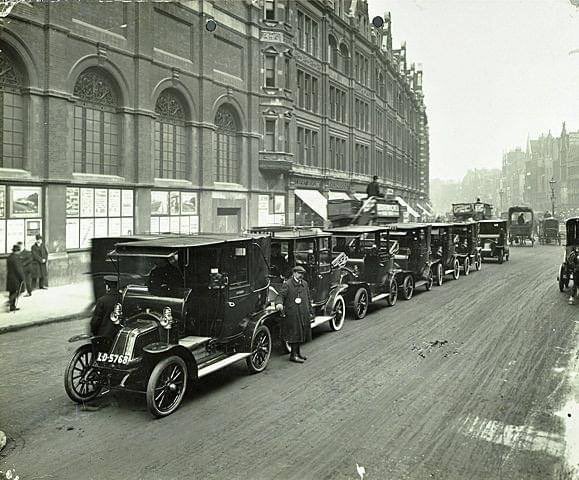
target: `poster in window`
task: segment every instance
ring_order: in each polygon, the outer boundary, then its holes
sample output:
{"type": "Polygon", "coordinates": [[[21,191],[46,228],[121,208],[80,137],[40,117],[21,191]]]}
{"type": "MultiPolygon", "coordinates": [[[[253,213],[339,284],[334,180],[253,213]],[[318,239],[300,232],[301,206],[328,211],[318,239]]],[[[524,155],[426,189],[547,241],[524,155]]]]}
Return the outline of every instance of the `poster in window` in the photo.
{"type": "Polygon", "coordinates": [[[15,218],[19,217],[22,218],[37,217],[41,216],[41,187],[16,187],[12,186],[10,189],[10,216],[15,218]]]}
{"type": "Polygon", "coordinates": [[[180,231],[180,218],[177,216],[171,216],[170,219],[170,232],[173,233],[179,233],[180,231]]]}
{"type": "Polygon", "coordinates": [[[170,230],[170,224],[169,217],[160,217],[159,222],[159,232],[162,233],[168,233],[170,230]]]}
{"type": "Polygon", "coordinates": [[[159,221],[159,217],[151,217],[150,232],[150,233],[157,234],[160,232],[159,227],[160,222],[159,221]]]}
{"type": "Polygon", "coordinates": [[[180,213],[180,192],[170,192],[170,214],[173,215],[179,215],[180,213]]]}
{"type": "Polygon", "coordinates": [[[132,235],[133,233],[133,218],[131,217],[125,218],[127,217],[123,217],[121,220],[121,234],[124,235],[132,235]]]}
{"type": "Polygon", "coordinates": [[[95,218],[94,229],[94,237],[106,237],[108,234],[108,218],[95,218]]]}
{"type": "Polygon", "coordinates": [[[121,190],[116,189],[112,189],[108,191],[108,217],[121,217],[121,190]]]}
{"type": "Polygon", "coordinates": [[[0,218],[5,218],[6,216],[6,186],[4,185],[0,185],[0,218]]]}
{"type": "Polygon", "coordinates": [[[36,240],[36,235],[42,235],[41,224],[41,219],[27,219],[26,222],[26,229],[25,234],[26,234],[24,242],[26,248],[30,249],[36,240]]]}
{"type": "Polygon", "coordinates": [[[94,189],[88,188],[81,188],[80,191],[80,217],[94,217],[94,189]]]}
{"type": "Polygon", "coordinates": [[[276,195],[274,198],[274,213],[276,214],[280,214],[285,213],[285,196],[281,195],[276,195]]]}
{"type": "Polygon", "coordinates": [[[197,193],[193,192],[181,192],[181,213],[184,215],[197,215],[197,193]]]}
{"type": "Polygon", "coordinates": [[[80,220],[77,218],[66,218],[66,249],[79,249],[80,225],[80,220]]]}
{"type": "Polygon", "coordinates": [[[188,235],[190,232],[190,220],[189,216],[181,216],[180,219],[180,229],[179,233],[188,235]]]}
{"type": "Polygon", "coordinates": [[[79,188],[75,187],[67,187],[66,192],[66,217],[78,217],[80,212],[80,201],[79,197],[80,193],[79,188]]]}
{"type": "Polygon", "coordinates": [[[121,219],[117,217],[113,218],[108,218],[109,224],[108,236],[117,236],[121,235],[121,219]]]}
{"type": "Polygon", "coordinates": [[[108,198],[107,197],[107,189],[95,189],[95,217],[106,217],[107,215],[108,198]]]}
{"type": "Polygon", "coordinates": [[[122,217],[133,217],[133,190],[122,190],[122,217]]]}
{"type": "Polygon", "coordinates": [[[0,220],[0,254],[2,254],[6,253],[6,220],[0,220]]]}
{"type": "Polygon", "coordinates": [[[169,192],[165,191],[151,191],[151,215],[168,215],[168,202],[169,192]]]}
{"type": "MultiPolygon", "coordinates": [[[[94,235],[94,218],[80,218],[80,241],[79,248],[90,248],[91,244],[91,240],[94,235]]],[[[82,199],[82,193],[81,196],[82,199]]]]}
{"type": "Polygon", "coordinates": [[[258,195],[258,224],[263,227],[269,223],[269,195],[258,195]]]}
{"type": "Polygon", "coordinates": [[[6,238],[6,247],[9,253],[11,251],[12,247],[19,242],[25,242],[25,225],[24,220],[19,219],[17,220],[8,220],[6,224],[7,231],[6,238]]]}
{"type": "Polygon", "coordinates": [[[190,233],[193,234],[199,233],[199,216],[191,216],[190,219],[190,233]]]}

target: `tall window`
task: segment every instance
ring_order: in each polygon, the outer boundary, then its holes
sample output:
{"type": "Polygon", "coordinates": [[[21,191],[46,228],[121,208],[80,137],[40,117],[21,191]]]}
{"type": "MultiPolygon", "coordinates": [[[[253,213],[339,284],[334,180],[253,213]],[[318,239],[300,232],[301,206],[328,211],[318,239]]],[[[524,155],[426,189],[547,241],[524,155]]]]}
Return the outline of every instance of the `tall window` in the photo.
{"type": "Polygon", "coordinates": [[[114,175],[118,175],[118,163],[120,139],[120,123],[117,112],[119,101],[112,82],[106,73],[98,68],[89,68],[80,75],[74,88],[74,94],[79,100],[74,109],[74,171],[82,173],[114,175]]]}
{"type": "Polygon", "coordinates": [[[292,75],[290,62],[290,58],[286,56],[285,59],[285,89],[290,90],[291,90],[291,75],[292,75]]]}
{"type": "Polygon", "coordinates": [[[265,151],[273,152],[277,150],[276,147],[276,138],[275,133],[276,121],[273,119],[266,119],[265,122],[265,128],[264,147],[265,151]]]}
{"type": "Polygon", "coordinates": [[[265,57],[265,87],[275,87],[276,84],[275,79],[275,67],[276,59],[274,55],[267,54],[265,57]]]}
{"type": "Polygon", "coordinates": [[[181,179],[187,178],[187,150],[185,120],[185,114],[182,104],[175,94],[168,90],[164,90],[159,97],[156,103],[155,110],[157,117],[155,121],[155,176],[158,178],[181,179]]]}
{"type": "Polygon", "coordinates": [[[233,112],[229,107],[221,106],[218,111],[215,118],[216,132],[216,181],[223,182],[235,183],[239,182],[239,165],[240,161],[239,154],[239,143],[238,126],[233,112]]]}
{"type": "Polygon", "coordinates": [[[337,69],[338,67],[338,49],[336,40],[331,34],[328,39],[328,59],[332,67],[333,67],[337,69]]]}
{"type": "Polygon", "coordinates": [[[0,133],[1,137],[0,146],[0,167],[21,169],[24,165],[24,116],[23,101],[21,91],[22,83],[22,76],[10,58],[5,54],[4,50],[0,50],[0,133]]]}
{"type": "Polygon", "coordinates": [[[350,60],[348,47],[343,43],[341,43],[339,48],[340,58],[341,56],[340,65],[340,69],[344,75],[350,75],[350,60]]]}
{"type": "Polygon", "coordinates": [[[275,0],[265,0],[265,18],[268,20],[275,20],[275,0]]]}

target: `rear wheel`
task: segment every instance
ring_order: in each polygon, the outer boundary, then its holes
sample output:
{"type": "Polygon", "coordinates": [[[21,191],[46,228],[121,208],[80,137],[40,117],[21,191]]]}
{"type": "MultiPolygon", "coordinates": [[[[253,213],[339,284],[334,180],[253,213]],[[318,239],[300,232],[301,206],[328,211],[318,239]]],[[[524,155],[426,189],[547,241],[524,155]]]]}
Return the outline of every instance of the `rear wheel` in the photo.
{"type": "Polygon", "coordinates": [[[396,281],[396,279],[393,279],[390,284],[389,291],[387,298],[387,302],[389,306],[393,306],[397,303],[398,295],[398,285],[396,281]]]}
{"type": "Polygon", "coordinates": [[[501,264],[502,264],[504,260],[504,254],[502,250],[498,252],[498,257],[497,255],[498,263],[501,264]]]}
{"type": "Polygon", "coordinates": [[[94,357],[92,345],[84,345],[76,350],[65,372],[65,389],[67,394],[74,402],[79,403],[87,402],[97,397],[102,390],[102,386],[97,377],[97,373],[93,366],[94,357]]]}
{"type": "Polygon", "coordinates": [[[333,331],[337,331],[341,330],[344,324],[346,307],[345,306],[345,302],[342,296],[338,295],[335,300],[332,313],[333,318],[329,322],[330,329],[333,331]]]}
{"type": "Polygon", "coordinates": [[[414,280],[412,276],[413,275],[406,275],[404,278],[402,289],[402,296],[404,300],[409,300],[413,297],[414,289],[414,280]]]}
{"type": "Polygon", "coordinates": [[[153,415],[157,417],[163,417],[171,414],[178,408],[184,396],[187,385],[187,370],[184,360],[177,356],[171,356],[160,361],[155,367],[148,381],[146,397],[148,410],[153,415]]]}
{"type": "Polygon", "coordinates": [[[559,270],[559,286],[560,292],[563,292],[564,291],[566,287],[565,282],[566,273],[564,268],[562,265],[559,270]]]}
{"type": "Polygon", "coordinates": [[[369,298],[368,290],[363,287],[358,289],[355,295],[354,300],[354,317],[357,319],[363,319],[366,315],[368,310],[369,298]]]}
{"type": "Polygon", "coordinates": [[[453,278],[454,280],[458,280],[460,276],[460,263],[458,259],[455,259],[453,265],[453,278]]]}
{"type": "Polygon", "coordinates": [[[437,274],[436,276],[437,286],[442,286],[444,281],[444,272],[443,267],[441,263],[440,262],[437,266],[437,274]]]}
{"type": "Polygon", "coordinates": [[[257,373],[262,372],[266,368],[270,358],[272,349],[271,333],[266,325],[260,325],[254,333],[251,346],[251,355],[246,360],[247,366],[250,373],[257,373]]]}
{"type": "Polygon", "coordinates": [[[470,273],[470,258],[468,257],[466,257],[464,261],[463,268],[464,266],[464,272],[465,276],[468,276],[470,273]]]}

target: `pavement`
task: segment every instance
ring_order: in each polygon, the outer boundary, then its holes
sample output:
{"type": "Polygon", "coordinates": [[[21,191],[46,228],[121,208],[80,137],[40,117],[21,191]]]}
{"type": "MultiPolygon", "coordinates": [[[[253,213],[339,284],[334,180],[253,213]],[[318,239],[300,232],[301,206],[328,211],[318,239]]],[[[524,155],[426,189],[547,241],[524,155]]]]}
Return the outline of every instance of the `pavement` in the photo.
{"type": "Polygon", "coordinates": [[[148,413],[144,395],[111,392],[84,406],[73,403],[66,394],[63,381],[66,368],[79,343],[68,343],[69,337],[86,331],[87,321],[57,323],[0,335],[0,426],[9,440],[0,457],[0,472],[12,467],[21,478],[70,479],[176,480],[185,478],[211,480],[358,480],[357,465],[365,470],[364,480],[573,480],[577,464],[579,412],[570,380],[578,378],[576,333],[579,305],[567,306],[568,293],[559,293],[556,278],[562,250],[556,247],[512,248],[510,261],[501,265],[485,263],[482,270],[426,292],[420,288],[411,301],[399,301],[395,307],[375,306],[364,320],[348,319],[339,333],[320,326],[302,350],[309,357],[303,365],[292,363],[276,349],[265,372],[250,376],[243,361],[198,380],[174,415],[155,421],[148,413]]]}
{"type": "Polygon", "coordinates": [[[20,296],[17,306],[21,310],[9,313],[7,304],[8,300],[8,293],[4,292],[1,304],[3,310],[0,314],[0,334],[40,325],[85,318],[89,314],[93,301],[92,282],[81,282],[76,284],[53,287],[43,290],[34,290],[29,298],[26,294],[20,296]]]}

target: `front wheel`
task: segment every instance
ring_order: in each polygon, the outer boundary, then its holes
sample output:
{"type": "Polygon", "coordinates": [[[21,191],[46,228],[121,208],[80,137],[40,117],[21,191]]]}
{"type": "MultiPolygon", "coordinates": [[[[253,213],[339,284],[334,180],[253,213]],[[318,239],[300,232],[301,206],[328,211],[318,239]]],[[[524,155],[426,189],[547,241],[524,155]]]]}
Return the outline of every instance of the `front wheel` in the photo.
{"type": "Polygon", "coordinates": [[[453,265],[453,278],[454,280],[458,280],[460,276],[460,263],[458,259],[455,259],[453,265]]]}
{"type": "Polygon", "coordinates": [[[559,270],[559,274],[558,279],[560,292],[563,292],[565,289],[566,288],[565,283],[565,271],[562,265],[559,270]]]}
{"type": "Polygon", "coordinates": [[[247,366],[250,373],[257,373],[262,372],[266,368],[270,358],[272,349],[272,343],[270,331],[267,326],[261,325],[255,330],[251,345],[251,355],[246,360],[247,366]]]}
{"type": "Polygon", "coordinates": [[[97,397],[102,390],[102,386],[97,377],[97,373],[93,366],[94,357],[92,345],[84,345],[77,349],[67,367],[65,374],[65,389],[67,394],[75,403],[82,403],[87,402],[97,397]]]}
{"type": "Polygon", "coordinates": [[[482,268],[482,260],[480,254],[476,254],[475,257],[475,267],[476,271],[480,271],[482,268]]]}
{"type": "Polygon", "coordinates": [[[465,276],[468,276],[470,273],[470,258],[468,257],[466,257],[464,261],[463,268],[464,266],[464,272],[465,276]]]}
{"type": "Polygon", "coordinates": [[[387,302],[389,306],[393,306],[397,303],[398,295],[398,285],[395,278],[391,281],[387,298],[387,302]]]}
{"type": "Polygon", "coordinates": [[[502,264],[504,260],[504,255],[503,251],[499,251],[498,253],[498,257],[497,257],[499,265],[500,264],[502,264]]]}
{"type": "Polygon", "coordinates": [[[354,317],[357,319],[362,319],[366,316],[368,309],[369,299],[368,290],[363,287],[358,289],[355,295],[354,300],[354,317]]]}
{"type": "Polygon", "coordinates": [[[413,297],[414,289],[414,278],[410,275],[406,275],[403,282],[402,295],[403,299],[405,300],[409,300],[413,297]]]}
{"type": "Polygon", "coordinates": [[[155,417],[163,417],[171,414],[178,408],[184,396],[187,385],[187,368],[183,359],[177,356],[171,356],[160,361],[153,370],[148,382],[146,395],[148,411],[155,417]]]}
{"type": "Polygon", "coordinates": [[[443,267],[441,263],[440,262],[437,266],[437,270],[436,279],[437,286],[442,286],[444,281],[444,271],[443,267]]]}
{"type": "Polygon", "coordinates": [[[330,329],[333,331],[337,331],[341,330],[344,324],[345,318],[345,310],[346,312],[345,302],[342,296],[338,295],[334,303],[332,314],[332,318],[329,323],[330,329]]]}
{"type": "Polygon", "coordinates": [[[434,283],[434,276],[432,270],[433,269],[429,269],[428,277],[425,286],[426,291],[430,291],[431,290],[434,283]]]}

